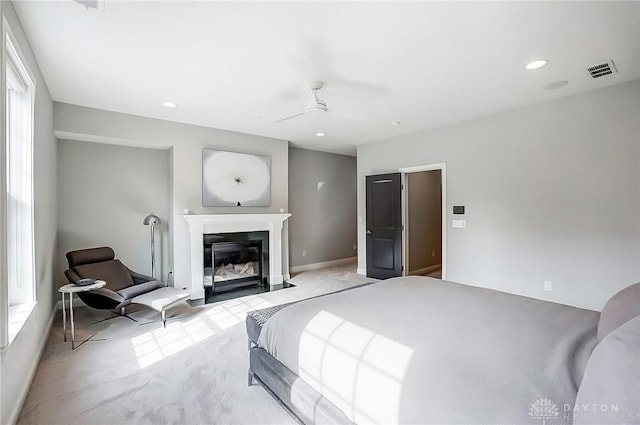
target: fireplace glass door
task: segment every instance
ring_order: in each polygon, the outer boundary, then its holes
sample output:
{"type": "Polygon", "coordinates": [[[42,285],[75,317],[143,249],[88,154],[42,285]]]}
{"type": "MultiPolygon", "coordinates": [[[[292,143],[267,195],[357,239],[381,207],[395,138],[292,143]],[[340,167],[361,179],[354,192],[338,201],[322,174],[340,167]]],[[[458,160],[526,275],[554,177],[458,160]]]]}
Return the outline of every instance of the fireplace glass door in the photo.
{"type": "Polygon", "coordinates": [[[217,242],[211,244],[212,284],[213,291],[231,289],[243,286],[256,285],[262,285],[262,240],[251,240],[249,241],[217,242]]]}

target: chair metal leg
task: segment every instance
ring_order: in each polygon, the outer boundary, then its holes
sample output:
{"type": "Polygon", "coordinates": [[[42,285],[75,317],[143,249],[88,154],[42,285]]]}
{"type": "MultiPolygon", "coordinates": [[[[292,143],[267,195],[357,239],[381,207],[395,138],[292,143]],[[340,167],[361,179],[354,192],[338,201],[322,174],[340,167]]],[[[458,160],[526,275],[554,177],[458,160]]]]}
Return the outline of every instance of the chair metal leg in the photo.
{"type": "Polygon", "coordinates": [[[253,385],[253,381],[254,375],[249,368],[248,375],[248,386],[252,386],[253,385]]]}
{"type": "MultiPolygon", "coordinates": [[[[122,316],[118,314],[116,314],[116,315],[102,319],[99,320],[95,322],[90,323],[89,326],[93,326],[93,325],[97,324],[110,320],[117,318],[123,317],[130,318],[127,316],[122,316]]],[[[132,320],[134,319],[129,318],[132,320]]]]}
{"type": "Polygon", "coordinates": [[[163,311],[161,311],[161,317],[163,322],[163,326],[166,330],[166,313],[163,309],[163,311]]]}
{"type": "Polygon", "coordinates": [[[109,310],[112,312],[117,315],[115,315],[115,316],[99,320],[91,324],[92,325],[106,321],[110,320],[115,318],[122,317],[126,318],[132,321],[137,323],[138,321],[127,314],[126,315],[125,308],[127,307],[121,307],[118,313],[118,309],[109,310]]]}

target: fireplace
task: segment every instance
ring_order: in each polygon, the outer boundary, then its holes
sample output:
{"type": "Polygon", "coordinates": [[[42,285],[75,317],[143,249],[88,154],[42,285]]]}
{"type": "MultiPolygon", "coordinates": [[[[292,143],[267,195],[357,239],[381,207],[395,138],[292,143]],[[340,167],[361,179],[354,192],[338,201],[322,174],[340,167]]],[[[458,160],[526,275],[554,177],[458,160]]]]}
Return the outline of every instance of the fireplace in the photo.
{"type": "Polygon", "coordinates": [[[268,240],[263,241],[263,257],[268,251],[268,261],[263,263],[265,278],[268,278],[268,283],[272,289],[282,287],[283,283],[283,258],[282,235],[283,223],[291,214],[285,213],[281,214],[188,214],[183,216],[189,225],[191,258],[190,267],[190,280],[185,285],[192,293],[191,299],[198,299],[206,297],[203,284],[204,272],[203,240],[203,236],[208,234],[242,232],[265,232],[268,236],[268,240]]]}
{"type": "Polygon", "coordinates": [[[267,279],[263,273],[266,256],[263,252],[263,244],[268,246],[268,240],[260,239],[236,240],[240,238],[253,236],[250,232],[245,234],[235,234],[203,235],[203,255],[204,275],[203,284],[206,292],[220,292],[248,286],[266,285],[267,279]]]}

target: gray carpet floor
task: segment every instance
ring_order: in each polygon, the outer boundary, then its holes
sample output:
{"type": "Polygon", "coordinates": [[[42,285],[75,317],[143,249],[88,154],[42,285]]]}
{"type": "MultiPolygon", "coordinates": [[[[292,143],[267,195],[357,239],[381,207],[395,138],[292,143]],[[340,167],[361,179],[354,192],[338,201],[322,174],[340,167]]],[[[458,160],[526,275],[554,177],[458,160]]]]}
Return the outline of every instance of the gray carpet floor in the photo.
{"type": "Polygon", "coordinates": [[[91,325],[111,314],[85,307],[75,308],[76,339],[81,340],[96,332],[94,339],[72,351],[69,343],[63,342],[61,316],[54,323],[45,350],[17,424],[295,424],[294,419],[259,385],[247,386],[248,353],[244,319],[247,311],[310,297],[372,281],[355,273],[355,264],[301,273],[290,280],[296,287],[194,307],[184,303],[168,311],[169,319],[165,330],[155,311],[140,309],[129,314],[139,322],[122,317],[91,325]]]}

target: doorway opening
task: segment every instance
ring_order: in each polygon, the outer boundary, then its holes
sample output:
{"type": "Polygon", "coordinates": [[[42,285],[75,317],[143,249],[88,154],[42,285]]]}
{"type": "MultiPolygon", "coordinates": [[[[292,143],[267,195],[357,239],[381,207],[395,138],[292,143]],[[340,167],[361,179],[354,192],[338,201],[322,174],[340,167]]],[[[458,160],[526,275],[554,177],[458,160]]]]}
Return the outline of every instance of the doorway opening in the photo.
{"type": "Polygon", "coordinates": [[[403,244],[404,250],[403,261],[403,276],[425,276],[446,280],[446,179],[445,164],[434,164],[423,166],[401,169],[404,188],[403,195],[403,244]]]}

